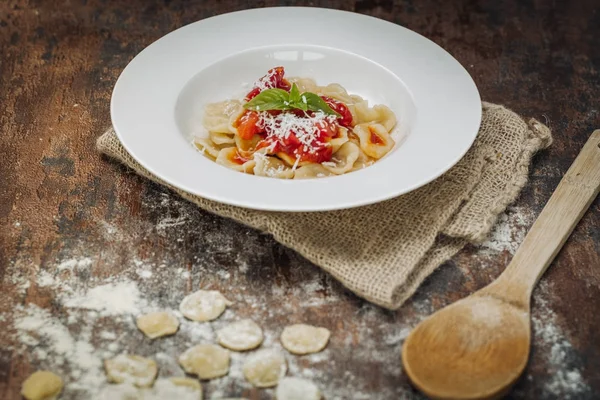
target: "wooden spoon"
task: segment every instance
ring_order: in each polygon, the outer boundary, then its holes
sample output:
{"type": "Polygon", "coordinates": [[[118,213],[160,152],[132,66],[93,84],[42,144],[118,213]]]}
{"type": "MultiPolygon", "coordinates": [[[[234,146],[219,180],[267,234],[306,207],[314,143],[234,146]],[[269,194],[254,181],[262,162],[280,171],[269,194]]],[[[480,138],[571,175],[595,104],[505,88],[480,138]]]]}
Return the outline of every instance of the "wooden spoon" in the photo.
{"type": "Polygon", "coordinates": [[[430,397],[440,399],[495,399],[505,394],[520,376],[528,360],[530,344],[530,297],[534,287],[600,190],[600,130],[596,130],[590,137],[533,225],[509,265],[496,281],[473,294],[437,312],[421,323],[410,333],[403,346],[402,359],[406,372],[414,385],[430,397]]]}

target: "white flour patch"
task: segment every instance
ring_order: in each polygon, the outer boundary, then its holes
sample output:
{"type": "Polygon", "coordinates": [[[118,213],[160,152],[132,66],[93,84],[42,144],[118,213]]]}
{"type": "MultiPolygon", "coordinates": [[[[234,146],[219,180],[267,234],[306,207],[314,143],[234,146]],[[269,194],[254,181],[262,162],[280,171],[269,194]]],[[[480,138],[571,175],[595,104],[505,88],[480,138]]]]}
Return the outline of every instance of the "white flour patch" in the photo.
{"type": "Polygon", "coordinates": [[[228,271],[221,269],[217,269],[215,272],[217,276],[224,280],[228,280],[231,276],[231,275],[228,271]]]}
{"type": "Polygon", "coordinates": [[[480,245],[480,250],[485,254],[493,255],[503,251],[507,251],[514,254],[522,242],[528,230],[534,219],[533,214],[528,210],[526,210],[521,207],[511,207],[507,208],[506,212],[500,215],[497,222],[490,235],[489,239],[480,245]]]}
{"type": "Polygon", "coordinates": [[[557,316],[549,306],[546,297],[551,288],[545,281],[541,281],[539,285],[532,314],[534,340],[543,350],[540,354],[546,359],[548,370],[548,376],[543,386],[547,396],[552,398],[573,399],[590,391],[589,387],[582,377],[581,371],[573,366],[573,362],[570,358],[575,351],[558,325],[557,316]]]}
{"type": "Polygon", "coordinates": [[[50,362],[54,371],[64,377],[67,385],[66,390],[93,390],[101,385],[105,380],[102,371],[102,362],[98,352],[90,342],[91,334],[89,327],[85,327],[77,333],[73,333],[57,318],[52,316],[49,312],[35,305],[31,304],[26,307],[21,307],[16,311],[14,325],[17,337],[24,348],[33,347],[28,353],[35,358],[33,362],[39,363],[43,366],[50,362]],[[40,350],[38,346],[43,346],[44,350],[40,350]]]}
{"type": "Polygon", "coordinates": [[[48,272],[44,270],[40,271],[39,271],[36,282],[38,286],[43,287],[54,286],[58,285],[58,283],[53,276],[53,275],[48,272]]]}
{"type": "Polygon", "coordinates": [[[93,262],[91,258],[87,258],[73,259],[65,260],[56,266],[56,270],[61,271],[65,270],[74,271],[74,270],[79,271],[86,270],[91,266],[93,262]]]}
{"type": "Polygon", "coordinates": [[[153,274],[151,270],[147,268],[138,268],[137,270],[136,268],[136,273],[140,278],[145,279],[151,278],[153,274]]]}
{"type": "MultiPolygon", "coordinates": [[[[141,294],[136,283],[124,277],[118,279],[114,277],[103,280],[91,279],[95,286],[88,287],[80,282],[75,273],[61,280],[46,270],[40,270],[36,276],[35,285],[55,289],[54,308],[62,310],[54,314],[33,304],[18,307],[13,311],[11,336],[15,344],[8,348],[22,354],[38,368],[49,369],[60,375],[65,381],[65,390],[61,398],[66,399],[93,398],[106,382],[103,366],[103,360],[114,356],[123,349],[120,340],[129,335],[124,333],[119,337],[113,330],[115,325],[127,329],[133,329],[132,317],[149,307],[149,303],[141,294]],[[106,318],[110,318],[114,323],[106,326],[106,318]]],[[[92,263],[90,259],[64,261],[56,266],[46,268],[53,271],[68,269],[72,271],[89,267],[92,263]]]]}
{"type": "Polygon", "coordinates": [[[69,295],[64,300],[65,307],[92,310],[98,311],[101,316],[106,316],[124,314],[140,314],[140,306],[145,302],[140,298],[140,294],[136,284],[131,281],[123,281],[121,282],[109,283],[97,286],[86,291],[75,295],[69,295]]]}
{"type": "Polygon", "coordinates": [[[248,263],[244,261],[243,261],[239,263],[238,270],[240,273],[244,274],[248,271],[249,267],[248,263]]]}
{"type": "Polygon", "coordinates": [[[167,228],[179,226],[184,224],[188,222],[189,218],[185,215],[181,215],[178,217],[174,218],[170,217],[166,217],[160,220],[156,225],[156,229],[159,231],[163,231],[167,228]]]}

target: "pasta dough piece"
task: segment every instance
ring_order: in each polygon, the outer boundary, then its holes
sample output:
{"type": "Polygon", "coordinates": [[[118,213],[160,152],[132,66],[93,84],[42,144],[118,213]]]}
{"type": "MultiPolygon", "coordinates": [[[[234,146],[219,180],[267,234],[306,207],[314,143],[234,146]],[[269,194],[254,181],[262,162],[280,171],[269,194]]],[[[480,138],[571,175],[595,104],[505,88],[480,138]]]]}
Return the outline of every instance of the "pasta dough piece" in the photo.
{"type": "Polygon", "coordinates": [[[365,101],[361,96],[353,94],[351,94],[350,97],[352,99],[352,103],[354,104],[365,101]]]}
{"type": "Polygon", "coordinates": [[[179,311],[187,318],[194,321],[204,322],[213,320],[219,317],[224,311],[226,307],[232,305],[233,303],[225,298],[219,291],[213,291],[199,290],[185,297],[180,304],[179,311]]]}
{"type": "Polygon", "coordinates": [[[64,385],[61,377],[49,371],[39,370],[30,375],[22,384],[21,394],[28,400],[52,400],[57,399],[64,385]]]}
{"type": "Polygon", "coordinates": [[[176,316],[169,312],[153,312],[141,316],[136,319],[136,325],[146,336],[152,339],[173,334],[176,333],[179,327],[179,321],[176,316]]]}
{"type": "Polygon", "coordinates": [[[274,157],[265,156],[259,153],[255,153],[254,159],[256,163],[254,167],[254,174],[258,176],[262,176],[286,179],[290,179],[294,177],[294,171],[285,163],[278,158],[274,157]]]}
{"type": "Polygon", "coordinates": [[[237,148],[243,151],[253,151],[256,147],[256,146],[262,139],[261,135],[255,134],[252,138],[247,140],[243,139],[241,139],[239,135],[235,135],[234,138],[235,144],[237,148]]]}
{"type": "Polygon", "coordinates": [[[377,111],[379,115],[377,120],[379,124],[383,125],[388,133],[392,131],[396,124],[396,118],[395,114],[391,110],[391,109],[384,105],[376,105],[372,108],[377,111]]]}
{"type": "Polygon", "coordinates": [[[340,147],[340,148],[337,152],[332,155],[331,161],[321,163],[322,166],[331,172],[338,175],[343,174],[351,170],[355,162],[358,158],[359,154],[359,149],[357,145],[352,142],[348,141],[340,147]]]}
{"type": "Polygon", "coordinates": [[[322,396],[317,386],[312,381],[294,377],[284,377],[279,383],[275,394],[276,400],[320,400],[322,396]]]}
{"type": "Polygon", "coordinates": [[[355,162],[351,170],[352,171],[354,171],[362,169],[367,167],[373,164],[374,160],[366,155],[359,147],[359,156],[355,162]]]}
{"type": "Polygon", "coordinates": [[[368,107],[367,100],[359,103],[354,106],[357,118],[356,121],[356,125],[367,123],[375,124],[376,123],[384,126],[388,133],[391,132],[396,124],[396,118],[393,112],[386,105],[376,105],[372,108],[368,107]]]}
{"type": "Polygon", "coordinates": [[[276,155],[289,166],[293,168],[294,166],[297,168],[303,166],[315,164],[309,161],[295,161],[298,160],[294,157],[286,153],[282,152],[277,152],[276,155]]]}
{"type": "Polygon", "coordinates": [[[226,375],[229,371],[230,357],[229,351],[222,348],[216,345],[210,344],[202,344],[193,347],[185,351],[179,358],[179,363],[187,373],[198,375],[201,379],[212,379],[226,375]]]}
{"type": "Polygon", "coordinates": [[[376,121],[379,115],[374,109],[369,107],[367,100],[362,100],[364,101],[358,102],[354,105],[354,109],[356,114],[356,124],[362,124],[376,121]]]}
{"type": "Polygon", "coordinates": [[[94,397],[95,400],[143,400],[142,392],[137,388],[131,384],[127,383],[123,383],[121,384],[111,384],[107,386],[99,393],[97,397],[94,397]]]}
{"type": "Polygon", "coordinates": [[[294,354],[301,355],[319,352],[325,348],[328,342],[331,333],[325,328],[302,324],[297,324],[285,327],[281,335],[280,340],[284,348],[294,354]]]}
{"type": "Polygon", "coordinates": [[[249,319],[245,319],[229,324],[217,332],[218,343],[227,348],[236,351],[242,351],[254,349],[262,343],[263,339],[263,333],[261,328],[256,323],[249,319]]]}
{"type": "Polygon", "coordinates": [[[194,145],[206,156],[214,161],[215,161],[219,154],[220,148],[216,146],[213,142],[208,139],[202,138],[194,138],[194,145]]]}
{"type": "Polygon", "coordinates": [[[310,165],[303,166],[299,168],[295,171],[294,179],[303,179],[318,178],[330,176],[334,176],[335,174],[331,172],[320,164],[308,164],[310,165]]]}
{"type": "Polygon", "coordinates": [[[234,134],[231,134],[219,132],[209,132],[209,137],[212,142],[216,145],[235,145],[235,141],[234,134]]]}
{"type": "Polygon", "coordinates": [[[345,143],[349,140],[348,135],[348,129],[347,129],[343,127],[339,127],[338,130],[338,135],[329,142],[332,147],[332,153],[336,153],[343,144],[345,143]]]}
{"type": "Polygon", "coordinates": [[[176,386],[183,387],[191,388],[195,390],[201,391],[202,387],[200,383],[195,379],[193,379],[185,377],[172,377],[167,380],[169,381],[176,386]]]}
{"type": "Polygon", "coordinates": [[[278,351],[274,349],[263,349],[249,356],[243,367],[243,373],[246,379],[254,386],[263,388],[276,386],[280,379],[285,376],[287,369],[287,365],[284,356],[278,351]]]}
{"type": "Polygon", "coordinates": [[[117,383],[129,383],[139,387],[147,387],[152,386],[158,372],[157,364],[153,360],[135,355],[121,354],[112,359],[105,360],[104,364],[108,380],[117,383]]]}
{"type": "Polygon", "coordinates": [[[358,136],[360,140],[360,147],[366,155],[376,159],[379,159],[387,154],[393,147],[396,144],[383,125],[379,124],[362,124],[354,127],[354,131],[358,136]]]}
{"type": "Polygon", "coordinates": [[[291,83],[290,84],[296,83],[300,92],[310,92],[314,93],[316,92],[318,87],[315,80],[311,78],[292,77],[287,80],[291,83]]]}
{"type": "Polygon", "coordinates": [[[200,383],[198,380],[184,377],[175,377],[167,379],[160,379],[156,381],[152,389],[149,389],[144,392],[143,400],[202,400],[202,388],[200,383]]]}
{"type": "Polygon", "coordinates": [[[243,109],[241,103],[237,100],[229,100],[225,101],[207,104],[205,108],[203,123],[204,128],[210,132],[235,133],[235,130],[232,132],[232,118],[235,119],[240,114],[243,109]]]}
{"type": "Polygon", "coordinates": [[[238,149],[234,147],[226,148],[219,151],[219,153],[216,159],[216,163],[227,167],[234,170],[241,172],[249,173],[253,173],[253,169],[256,163],[256,161],[252,159],[241,163],[235,158],[239,156],[238,149]]]}
{"type": "Polygon", "coordinates": [[[318,94],[329,97],[333,98],[333,99],[341,101],[346,104],[353,104],[353,99],[347,92],[345,88],[340,85],[336,83],[333,83],[323,87],[318,88],[318,94]]]}

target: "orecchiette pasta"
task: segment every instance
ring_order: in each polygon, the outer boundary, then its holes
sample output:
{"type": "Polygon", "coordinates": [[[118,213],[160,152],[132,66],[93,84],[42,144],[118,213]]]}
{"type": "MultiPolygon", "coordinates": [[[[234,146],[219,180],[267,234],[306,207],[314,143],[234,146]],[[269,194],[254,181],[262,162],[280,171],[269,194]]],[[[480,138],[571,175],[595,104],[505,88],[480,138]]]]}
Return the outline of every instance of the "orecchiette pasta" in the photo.
{"type": "Polygon", "coordinates": [[[329,176],[334,176],[335,174],[330,171],[320,164],[310,164],[297,169],[296,170],[294,175],[294,179],[302,179],[317,178],[329,176]]]}
{"type": "Polygon", "coordinates": [[[221,102],[206,104],[203,122],[204,127],[210,132],[236,133],[235,129],[233,128],[233,124],[239,115],[243,110],[241,102],[234,100],[229,100],[221,102]]]}
{"type": "Polygon", "coordinates": [[[210,158],[214,161],[219,154],[220,150],[215,143],[209,140],[202,138],[196,138],[195,143],[196,147],[205,155],[210,158]]]}
{"type": "Polygon", "coordinates": [[[359,154],[359,148],[354,143],[350,142],[346,142],[332,157],[331,161],[321,163],[322,166],[331,172],[337,175],[343,174],[351,170],[355,162],[358,158],[359,154]]]}
{"type": "Polygon", "coordinates": [[[245,161],[245,160],[238,158],[238,151],[235,147],[223,148],[225,149],[220,150],[216,160],[217,163],[240,172],[253,173],[253,170],[256,163],[253,159],[245,161]]]}
{"type": "Polygon", "coordinates": [[[217,145],[221,145],[236,144],[236,140],[235,139],[234,134],[230,134],[221,132],[209,132],[209,138],[213,143],[217,145]]]}
{"type": "Polygon", "coordinates": [[[348,129],[347,129],[343,127],[339,127],[338,130],[338,135],[332,139],[331,139],[330,143],[332,148],[332,154],[333,154],[337,153],[341,146],[349,140],[348,135],[348,129]]]}
{"type": "Polygon", "coordinates": [[[294,177],[294,171],[285,163],[277,157],[267,156],[261,155],[263,154],[256,153],[255,159],[254,174],[258,176],[274,177],[279,178],[286,179],[290,179],[294,177]]]}
{"type": "Polygon", "coordinates": [[[397,122],[394,112],[385,105],[368,106],[368,102],[358,95],[348,93],[345,88],[335,83],[320,87],[312,78],[284,78],[284,67],[275,67],[257,81],[243,100],[229,100],[208,104],[205,108],[203,125],[209,136],[194,138],[194,144],[204,155],[219,164],[237,171],[264,177],[287,179],[307,179],[340,175],[367,167],[390,152],[396,144],[391,135],[397,122]]]}
{"type": "Polygon", "coordinates": [[[315,80],[311,78],[303,78],[298,77],[294,78],[290,78],[289,81],[292,83],[296,83],[298,87],[301,92],[316,92],[318,87],[315,80]]]}
{"type": "Polygon", "coordinates": [[[366,155],[375,159],[379,159],[390,151],[394,144],[393,140],[383,125],[377,124],[366,123],[355,126],[354,131],[358,136],[360,141],[360,148],[366,155]]]}
{"type": "Polygon", "coordinates": [[[330,97],[336,100],[338,100],[346,104],[353,104],[354,100],[341,85],[333,83],[328,85],[324,87],[320,87],[317,91],[319,95],[330,97]]]}

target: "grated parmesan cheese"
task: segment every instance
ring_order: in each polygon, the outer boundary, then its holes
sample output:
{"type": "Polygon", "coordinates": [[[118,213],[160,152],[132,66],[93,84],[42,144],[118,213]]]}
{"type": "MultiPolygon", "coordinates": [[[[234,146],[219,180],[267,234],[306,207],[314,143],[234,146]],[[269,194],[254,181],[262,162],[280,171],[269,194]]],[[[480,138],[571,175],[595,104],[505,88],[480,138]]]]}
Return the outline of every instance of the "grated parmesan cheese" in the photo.
{"type": "Polygon", "coordinates": [[[328,115],[320,111],[311,116],[307,115],[302,118],[292,113],[281,113],[277,115],[273,115],[267,112],[261,112],[259,116],[259,126],[266,131],[268,136],[273,137],[280,140],[288,138],[293,131],[298,139],[304,146],[304,151],[314,154],[318,147],[322,147],[327,144],[319,140],[319,125],[325,122],[332,123],[336,123],[336,117],[333,115],[328,115]]]}
{"type": "Polygon", "coordinates": [[[261,92],[264,90],[273,88],[275,87],[271,79],[275,74],[276,73],[275,69],[272,69],[268,71],[267,75],[264,76],[258,80],[254,83],[254,88],[258,88],[261,92]]]}
{"type": "Polygon", "coordinates": [[[300,160],[300,156],[296,156],[296,159],[294,164],[292,168],[292,171],[295,171],[297,168],[300,160]]]}

